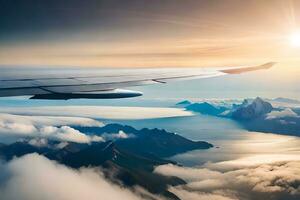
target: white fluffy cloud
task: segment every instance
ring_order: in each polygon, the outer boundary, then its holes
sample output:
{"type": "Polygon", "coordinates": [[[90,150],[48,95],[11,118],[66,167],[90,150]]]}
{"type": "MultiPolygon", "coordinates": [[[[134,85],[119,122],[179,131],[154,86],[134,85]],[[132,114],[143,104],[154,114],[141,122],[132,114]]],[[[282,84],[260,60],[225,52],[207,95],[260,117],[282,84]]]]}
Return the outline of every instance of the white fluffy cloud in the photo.
{"type": "MultiPolygon", "coordinates": [[[[102,137],[93,136],[82,133],[70,127],[71,125],[86,126],[103,126],[103,123],[90,118],[121,119],[138,119],[161,118],[168,117],[189,116],[193,114],[182,109],[172,108],[133,107],[123,107],[101,106],[44,106],[42,107],[18,107],[18,109],[10,107],[2,107],[0,115],[0,137],[1,143],[10,143],[15,142],[18,138],[31,137],[35,137],[49,139],[55,139],[64,142],[68,142],[87,143],[100,141],[104,141],[106,139],[102,137]]],[[[118,139],[131,137],[133,136],[121,132],[121,133],[106,135],[106,138],[111,139],[118,139]]]]}
{"type": "Polygon", "coordinates": [[[126,134],[125,132],[121,131],[117,132],[119,133],[105,133],[102,135],[100,136],[106,140],[110,140],[121,139],[125,139],[135,137],[135,135],[131,134],[126,134]]]}
{"type": "Polygon", "coordinates": [[[187,181],[186,185],[174,187],[170,187],[170,191],[175,194],[183,200],[219,199],[224,200],[233,199],[231,200],[240,199],[250,200],[252,199],[263,200],[268,199],[272,200],[287,199],[300,199],[300,161],[286,161],[282,162],[264,164],[225,171],[206,168],[198,168],[200,169],[182,167],[171,165],[165,165],[159,166],[154,170],[157,173],[169,176],[177,176],[187,181]]]}
{"type": "Polygon", "coordinates": [[[23,115],[24,113],[27,115],[39,115],[62,116],[77,116],[94,118],[103,119],[142,119],[161,118],[172,117],[185,116],[189,116],[194,115],[190,112],[182,109],[176,108],[149,107],[124,107],[102,106],[45,106],[41,107],[18,107],[18,109],[7,107],[1,108],[2,112],[13,114],[19,114],[23,115]]]}
{"type": "Polygon", "coordinates": [[[102,123],[92,119],[87,118],[67,117],[60,117],[38,116],[25,116],[5,114],[0,114],[0,134],[8,137],[23,138],[30,138],[32,137],[54,139],[60,141],[72,142],[81,143],[86,143],[103,141],[103,138],[96,136],[87,135],[66,125],[96,126],[102,126],[102,123]]]}
{"type": "Polygon", "coordinates": [[[57,127],[51,126],[45,126],[40,129],[37,131],[39,137],[43,137],[47,138],[54,139],[61,141],[66,141],[80,143],[84,143],[97,142],[104,141],[102,137],[96,136],[90,136],[80,132],[81,131],[79,131],[68,126],[57,127]]]}
{"type": "Polygon", "coordinates": [[[273,111],[267,114],[266,119],[270,119],[268,120],[275,119],[289,117],[298,117],[297,113],[295,113],[292,109],[288,108],[285,109],[280,111],[273,111]]]}
{"type": "Polygon", "coordinates": [[[31,154],[13,160],[8,163],[0,165],[0,188],[1,200],[13,200],[17,199],[28,200],[78,200],[86,199],[93,200],[105,199],[114,200],[140,200],[143,198],[128,189],[125,189],[111,183],[104,178],[100,170],[89,168],[83,168],[79,170],[70,169],[65,166],[49,160],[46,158],[37,154],[31,154]]]}

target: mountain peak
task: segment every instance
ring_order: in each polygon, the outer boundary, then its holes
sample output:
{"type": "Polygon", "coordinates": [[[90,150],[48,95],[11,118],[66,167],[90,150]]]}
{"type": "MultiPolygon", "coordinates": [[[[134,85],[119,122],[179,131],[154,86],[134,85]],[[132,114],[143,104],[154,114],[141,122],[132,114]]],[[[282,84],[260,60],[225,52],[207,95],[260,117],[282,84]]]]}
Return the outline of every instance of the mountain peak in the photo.
{"type": "Polygon", "coordinates": [[[268,102],[259,97],[258,97],[253,100],[254,101],[244,100],[244,102],[239,106],[238,106],[236,110],[232,112],[232,117],[239,120],[250,120],[263,116],[268,113],[272,111],[273,109],[272,105],[268,102]]]}
{"type": "Polygon", "coordinates": [[[184,100],[182,101],[177,103],[176,105],[188,105],[193,104],[188,100],[184,100]]]}

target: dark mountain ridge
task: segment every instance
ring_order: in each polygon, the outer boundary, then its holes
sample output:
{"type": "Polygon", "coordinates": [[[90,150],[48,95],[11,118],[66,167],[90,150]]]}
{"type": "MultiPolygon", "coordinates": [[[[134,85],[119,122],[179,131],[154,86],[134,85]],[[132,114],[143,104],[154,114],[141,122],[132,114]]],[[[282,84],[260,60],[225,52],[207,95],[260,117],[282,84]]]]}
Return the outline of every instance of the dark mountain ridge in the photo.
{"type": "Polygon", "coordinates": [[[103,127],[73,127],[82,132],[93,134],[98,136],[102,136],[105,134],[114,134],[122,131],[127,134],[131,134],[135,136],[124,139],[116,139],[115,143],[117,147],[125,151],[128,151],[138,155],[147,156],[151,156],[160,157],[160,158],[173,156],[173,155],[197,149],[207,149],[213,147],[213,145],[207,142],[203,141],[192,141],[185,138],[177,134],[169,132],[163,129],[151,129],[145,128],[138,130],[130,126],[117,124],[109,124],[103,127]]]}
{"type": "Polygon", "coordinates": [[[145,129],[138,130],[130,126],[115,124],[109,124],[103,127],[73,127],[82,132],[100,136],[117,133],[121,131],[127,134],[133,134],[135,137],[123,138],[119,138],[104,142],[95,142],[88,144],[69,143],[63,147],[59,147],[60,142],[56,141],[48,141],[49,145],[43,146],[33,146],[29,141],[25,140],[8,145],[0,145],[0,157],[6,160],[10,160],[16,156],[18,157],[30,153],[38,153],[43,155],[50,159],[77,169],[81,167],[100,167],[108,179],[123,186],[130,187],[138,185],[152,193],[161,195],[168,199],[180,199],[168,191],[168,186],[174,186],[186,183],[183,180],[176,177],[168,177],[153,173],[154,166],[171,163],[176,165],[176,163],[167,159],[167,157],[188,151],[198,149],[207,149],[213,146],[205,141],[191,141],[181,136],[162,129],[145,129]]]}

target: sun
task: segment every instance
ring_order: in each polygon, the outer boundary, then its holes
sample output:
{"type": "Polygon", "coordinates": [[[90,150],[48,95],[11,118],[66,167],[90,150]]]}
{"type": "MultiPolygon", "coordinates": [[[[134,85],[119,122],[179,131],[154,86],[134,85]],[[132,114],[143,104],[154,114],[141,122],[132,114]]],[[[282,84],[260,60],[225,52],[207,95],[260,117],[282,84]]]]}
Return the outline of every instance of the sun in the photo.
{"type": "Polygon", "coordinates": [[[291,45],[295,47],[300,47],[300,31],[296,32],[290,35],[289,40],[291,45]]]}

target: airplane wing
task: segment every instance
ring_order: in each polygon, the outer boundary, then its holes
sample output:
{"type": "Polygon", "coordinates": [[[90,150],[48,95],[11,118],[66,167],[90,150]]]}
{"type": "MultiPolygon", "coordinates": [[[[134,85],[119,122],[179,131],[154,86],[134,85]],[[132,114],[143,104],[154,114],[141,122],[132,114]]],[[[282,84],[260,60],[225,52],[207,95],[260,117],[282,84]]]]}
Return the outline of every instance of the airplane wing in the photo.
{"type": "Polygon", "coordinates": [[[0,69],[0,97],[19,96],[31,96],[31,99],[60,99],[64,100],[76,98],[92,98],[96,99],[115,98],[123,98],[141,96],[142,93],[128,90],[120,89],[128,87],[159,83],[165,83],[170,80],[205,78],[220,76],[228,74],[238,74],[251,71],[271,68],[275,63],[270,62],[259,66],[233,67],[217,69],[208,68],[192,69],[176,68],[178,69],[113,69],[115,70],[107,69],[53,69],[45,68],[39,69],[33,68],[29,69],[19,68],[10,68],[0,69]]]}

